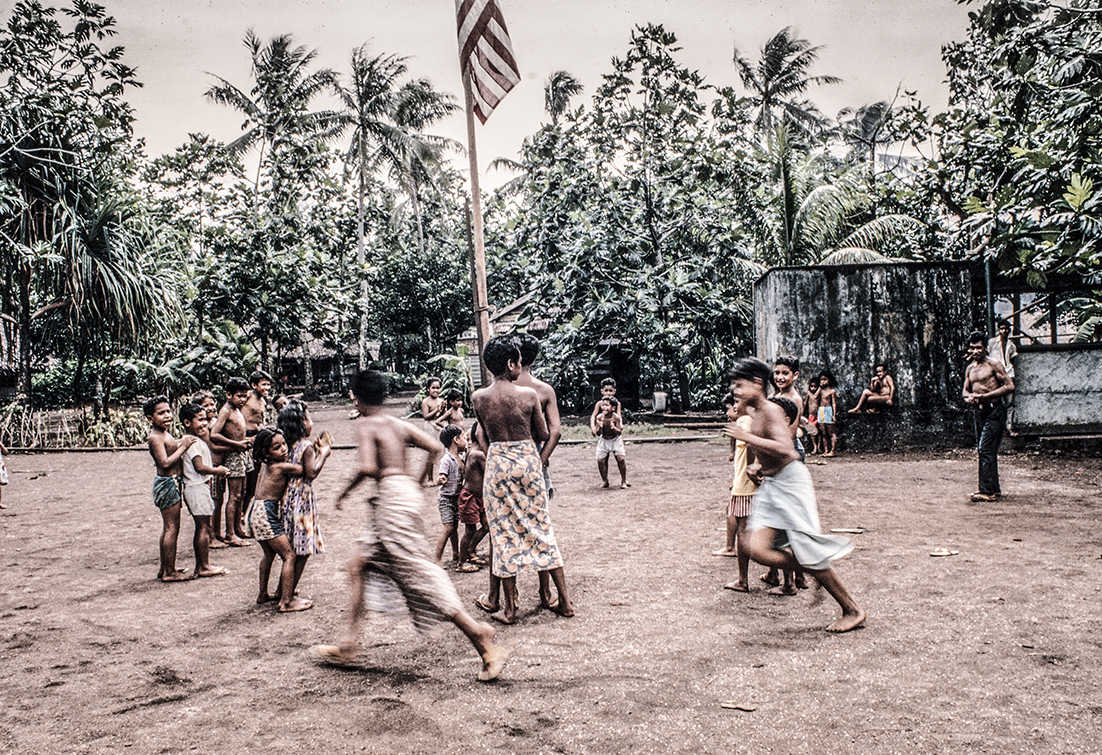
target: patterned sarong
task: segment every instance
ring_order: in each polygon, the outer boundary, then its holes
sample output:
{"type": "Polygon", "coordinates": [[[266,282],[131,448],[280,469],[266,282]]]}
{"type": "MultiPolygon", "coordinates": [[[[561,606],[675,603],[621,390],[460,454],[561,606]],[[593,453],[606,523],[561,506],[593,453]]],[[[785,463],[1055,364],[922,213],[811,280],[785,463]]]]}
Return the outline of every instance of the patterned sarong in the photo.
{"type": "Polygon", "coordinates": [[[563,561],[557,545],[548,510],[542,463],[534,442],[530,440],[491,443],[487,454],[483,495],[493,549],[493,575],[500,577],[514,577],[523,566],[533,566],[540,571],[563,567],[563,561]]]}
{"type": "Polygon", "coordinates": [[[390,611],[404,603],[417,630],[425,633],[438,623],[456,615],[462,607],[458,594],[444,570],[437,564],[422,529],[421,512],[424,502],[420,485],[409,476],[394,476],[383,477],[378,483],[377,496],[370,501],[370,523],[367,533],[359,539],[363,546],[366,601],[369,610],[390,611]]]}
{"type": "Polygon", "coordinates": [[[777,543],[778,547],[788,546],[802,568],[814,570],[829,569],[832,561],[848,554],[854,547],[849,539],[835,535],[825,535],[821,532],[814,489],[808,469],[802,462],[792,461],[775,475],[767,476],[753,499],[753,506],[747,526],[748,531],[765,527],[777,530],[787,542],[777,543]]]}
{"type": "Polygon", "coordinates": [[[165,476],[155,475],[153,482],[152,491],[153,503],[159,510],[164,511],[182,502],[180,483],[180,478],[176,476],[165,476]]]}

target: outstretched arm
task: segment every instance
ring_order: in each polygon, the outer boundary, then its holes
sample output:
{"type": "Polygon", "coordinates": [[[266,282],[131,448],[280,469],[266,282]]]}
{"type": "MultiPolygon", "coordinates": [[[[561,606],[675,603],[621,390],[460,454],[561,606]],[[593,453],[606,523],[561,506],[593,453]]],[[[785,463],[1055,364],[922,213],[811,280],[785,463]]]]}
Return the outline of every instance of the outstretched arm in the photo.
{"type": "Polygon", "coordinates": [[[421,483],[431,479],[435,465],[444,448],[439,441],[420,429],[407,423],[408,440],[410,444],[427,452],[425,466],[419,478],[421,483]]]}

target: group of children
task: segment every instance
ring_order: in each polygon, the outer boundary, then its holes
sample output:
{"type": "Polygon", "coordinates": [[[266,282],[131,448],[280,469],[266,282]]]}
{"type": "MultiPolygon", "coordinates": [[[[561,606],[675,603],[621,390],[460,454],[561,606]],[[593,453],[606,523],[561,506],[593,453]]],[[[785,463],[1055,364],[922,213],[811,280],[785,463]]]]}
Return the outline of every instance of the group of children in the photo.
{"type": "Polygon", "coordinates": [[[263,553],[259,568],[260,585],[256,603],[278,602],[280,612],[301,611],[312,607],[312,601],[296,596],[295,591],[309,557],[324,550],[312,482],[322,470],[333,445],[328,432],[311,441],[313,427],[306,404],[283,397],[270,401],[271,376],[256,370],[247,382],[239,377],[230,378],[225,385],[225,401],[219,409],[213,392],[201,391],[177,409],[183,434],[178,438],[172,433],[173,413],[168,397],[157,396],[144,403],[144,413],[152,425],[147,445],[156,467],[152,498],[162,517],[158,579],[169,582],[227,574],[226,569],[209,564],[210,549],[251,546],[250,537],[260,542],[263,553]],[[190,572],[175,567],[181,508],[186,507],[194,521],[194,569],[190,572]],[[277,595],[268,592],[269,573],[276,554],[283,560],[277,595]]]}

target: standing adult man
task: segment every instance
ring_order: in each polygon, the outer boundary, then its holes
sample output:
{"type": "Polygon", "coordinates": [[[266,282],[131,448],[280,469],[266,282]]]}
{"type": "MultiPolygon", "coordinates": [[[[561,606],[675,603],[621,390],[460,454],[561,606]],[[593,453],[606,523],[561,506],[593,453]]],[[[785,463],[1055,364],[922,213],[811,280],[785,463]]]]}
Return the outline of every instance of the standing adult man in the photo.
{"type": "MultiPolygon", "coordinates": [[[[1008,376],[1012,379],[1015,377],[1014,362],[1018,354],[1017,345],[1010,339],[1011,325],[1005,318],[999,318],[997,325],[997,335],[988,341],[987,348],[989,359],[1001,363],[1004,367],[1008,376]]],[[[1012,431],[1014,406],[1014,395],[1012,391],[1007,396],[1006,400],[1007,412],[1007,429],[1012,431]]]]}
{"type": "Polygon", "coordinates": [[[1005,401],[1004,397],[1014,391],[1014,383],[1003,364],[988,357],[986,340],[983,334],[974,331],[969,338],[968,355],[970,362],[967,366],[962,394],[964,401],[973,408],[979,458],[979,490],[970,497],[973,502],[993,502],[999,500],[1001,493],[998,472],[997,455],[1007,420],[1005,401]]]}

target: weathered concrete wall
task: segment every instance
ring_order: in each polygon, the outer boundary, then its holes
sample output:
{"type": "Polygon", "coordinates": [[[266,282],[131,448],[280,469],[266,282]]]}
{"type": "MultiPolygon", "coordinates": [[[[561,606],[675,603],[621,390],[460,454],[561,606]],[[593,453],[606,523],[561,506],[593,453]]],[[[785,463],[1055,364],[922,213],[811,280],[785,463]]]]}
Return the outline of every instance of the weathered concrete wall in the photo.
{"type": "Polygon", "coordinates": [[[801,361],[800,392],[804,393],[807,378],[825,368],[831,370],[838,381],[839,407],[843,412],[853,406],[871,378],[875,362],[886,362],[897,386],[895,411],[875,416],[841,415],[840,434],[849,447],[883,447],[896,444],[966,442],[971,432],[970,415],[964,412],[959,398],[963,379],[965,340],[974,323],[969,267],[958,263],[901,263],[897,264],[779,268],[769,271],[754,285],[755,329],[758,357],[770,362],[781,354],[795,355],[801,361]]]}
{"type": "Polygon", "coordinates": [[[1086,345],[1059,344],[1055,346],[1022,347],[1015,362],[1015,396],[1014,429],[1025,434],[1066,434],[1102,432],[1102,344],[1086,345]]]}

